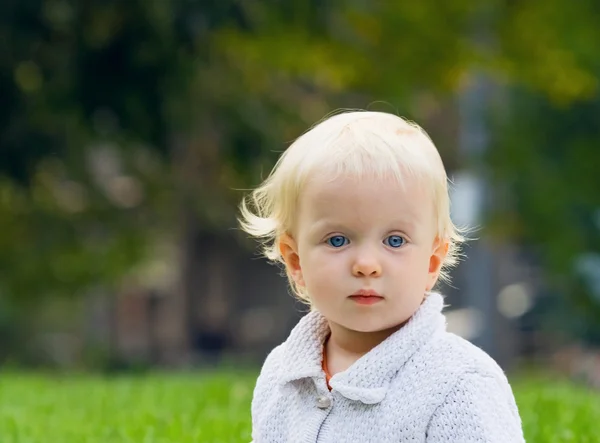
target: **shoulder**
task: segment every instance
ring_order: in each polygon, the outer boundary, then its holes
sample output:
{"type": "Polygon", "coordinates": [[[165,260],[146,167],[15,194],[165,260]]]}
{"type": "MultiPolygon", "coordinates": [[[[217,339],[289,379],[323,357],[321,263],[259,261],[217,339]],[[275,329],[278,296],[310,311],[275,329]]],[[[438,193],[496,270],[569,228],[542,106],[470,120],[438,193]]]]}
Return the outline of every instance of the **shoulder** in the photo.
{"type": "Polygon", "coordinates": [[[470,342],[454,334],[446,332],[432,344],[431,353],[438,355],[442,378],[447,381],[447,388],[445,402],[457,402],[461,399],[472,404],[488,404],[501,409],[499,405],[502,404],[511,411],[511,415],[518,415],[514,395],[508,379],[504,371],[500,366],[489,354],[470,342]]]}
{"type": "Polygon", "coordinates": [[[280,371],[284,344],[281,344],[272,350],[267,356],[262,366],[254,387],[251,407],[252,415],[255,416],[259,413],[259,409],[264,405],[266,399],[270,397],[271,392],[278,382],[280,371]]]}
{"type": "Polygon", "coordinates": [[[269,385],[276,381],[280,374],[285,346],[287,344],[282,343],[270,351],[263,362],[256,384],[256,389],[265,384],[269,385]]]}
{"type": "Polygon", "coordinates": [[[435,370],[432,368],[431,376],[437,381],[438,404],[430,423],[429,433],[431,436],[439,434],[439,438],[431,438],[426,441],[457,441],[490,442],[523,441],[520,416],[513,392],[505,373],[495,360],[485,352],[468,341],[451,333],[445,333],[431,344],[427,352],[434,357],[435,370]],[[459,436],[451,433],[460,428],[459,436]]]}
{"type": "Polygon", "coordinates": [[[469,342],[451,334],[449,334],[435,345],[436,350],[446,356],[446,363],[450,364],[450,357],[454,358],[451,368],[442,369],[446,384],[441,400],[430,421],[428,429],[428,442],[465,441],[486,443],[523,442],[522,425],[517,404],[509,382],[503,370],[488,354],[469,342]]]}
{"type": "Polygon", "coordinates": [[[427,431],[427,442],[465,441],[483,443],[524,442],[522,424],[517,406],[507,383],[496,377],[485,375],[481,373],[472,372],[461,375],[456,383],[451,387],[444,400],[435,410],[429,421],[427,431]]]}
{"type": "Polygon", "coordinates": [[[453,389],[469,380],[478,379],[497,386],[500,393],[512,402],[513,394],[509,382],[503,370],[493,358],[481,349],[468,341],[451,333],[445,332],[436,337],[425,345],[416,353],[408,364],[405,370],[419,375],[416,379],[416,383],[427,383],[436,398],[436,402],[442,402],[453,389]]]}
{"type": "Polygon", "coordinates": [[[484,377],[489,377],[505,379],[504,371],[492,357],[480,348],[463,338],[449,332],[445,332],[436,339],[431,342],[429,346],[424,349],[425,353],[433,356],[438,363],[443,363],[442,368],[453,374],[458,378],[465,374],[478,374],[484,377]]]}

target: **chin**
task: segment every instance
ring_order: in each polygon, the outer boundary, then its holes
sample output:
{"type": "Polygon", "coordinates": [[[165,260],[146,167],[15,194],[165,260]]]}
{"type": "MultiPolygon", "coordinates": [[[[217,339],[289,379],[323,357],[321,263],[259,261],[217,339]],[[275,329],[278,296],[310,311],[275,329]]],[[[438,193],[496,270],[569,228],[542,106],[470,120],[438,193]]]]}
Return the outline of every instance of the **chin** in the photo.
{"type": "Polygon", "coordinates": [[[366,322],[358,322],[350,324],[344,325],[346,328],[357,332],[368,333],[372,333],[379,332],[390,329],[394,327],[394,325],[385,324],[381,322],[366,322]]]}

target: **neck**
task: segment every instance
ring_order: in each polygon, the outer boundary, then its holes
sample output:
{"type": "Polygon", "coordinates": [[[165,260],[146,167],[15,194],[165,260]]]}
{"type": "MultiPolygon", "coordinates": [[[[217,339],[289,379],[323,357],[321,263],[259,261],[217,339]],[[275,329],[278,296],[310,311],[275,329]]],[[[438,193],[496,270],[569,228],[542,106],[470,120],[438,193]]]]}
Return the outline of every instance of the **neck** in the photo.
{"type": "Polygon", "coordinates": [[[342,355],[348,358],[357,359],[361,357],[379,344],[403,326],[403,324],[398,325],[391,328],[380,331],[372,332],[365,332],[353,331],[333,322],[329,322],[331,334],[327,342],[327,352],[331,351],[339,355],[342,355]]]}

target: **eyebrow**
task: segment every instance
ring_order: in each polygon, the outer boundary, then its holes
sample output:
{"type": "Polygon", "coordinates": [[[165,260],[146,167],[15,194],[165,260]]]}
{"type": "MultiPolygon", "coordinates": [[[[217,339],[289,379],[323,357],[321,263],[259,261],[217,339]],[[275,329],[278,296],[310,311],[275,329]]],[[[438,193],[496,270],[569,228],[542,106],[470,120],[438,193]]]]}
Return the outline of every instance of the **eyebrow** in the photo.
{"type": "MultiPolygon", "coordinates": [[[[322,231],[339,231],[353,231],[346,223],[339,222],[332,220],[324,219],[316,222],[312,225],[309,229],[310,234],[313,235],[322,231]]],[[[412,231],[416,226],[415,222],[404,219],[395,219],[390,222],[389,225],[391,227],[390,231],[394,231],[396,227],[401,228],[400,230],[405,230],[412,231]]]]}
{"type": "Polygon", "coordinates": [[[346,231],[347,227],[345,224],[326,219],[324,220],[319,220],[311,225],[309,229],[309,234],[313,235],[322,231],[329,230],[335,231],[337,230],[346,231]]]}

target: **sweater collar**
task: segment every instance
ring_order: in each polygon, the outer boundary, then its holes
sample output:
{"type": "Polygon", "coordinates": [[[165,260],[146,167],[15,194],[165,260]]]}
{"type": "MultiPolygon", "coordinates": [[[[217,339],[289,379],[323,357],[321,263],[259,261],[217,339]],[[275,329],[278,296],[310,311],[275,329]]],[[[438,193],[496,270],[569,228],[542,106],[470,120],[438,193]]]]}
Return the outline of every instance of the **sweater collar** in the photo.
{"type": "MultiPolygon", "coordinates": [[[[367,404],[379,403],[384,398],[388,388],[395,375],[414,354],[437,333],[445,330],[446,322],[442,310],[444,306],[443,297],[436,293],[430,293],[417,311],[405,325],[354,363],[349,369],[333,376],[330,381],[331,388],[351,400],[357,400],[367,404]]],[[[318,311],[313,311],[302,318],[290,334],[283,347],[283,362],[279,379],[282,384],[305,378],[323,379],[322,362],[323,343],[329,332],[328,322],[318,311]]]]}

